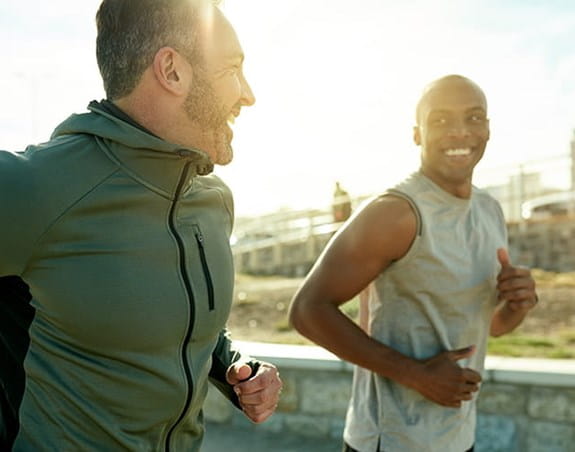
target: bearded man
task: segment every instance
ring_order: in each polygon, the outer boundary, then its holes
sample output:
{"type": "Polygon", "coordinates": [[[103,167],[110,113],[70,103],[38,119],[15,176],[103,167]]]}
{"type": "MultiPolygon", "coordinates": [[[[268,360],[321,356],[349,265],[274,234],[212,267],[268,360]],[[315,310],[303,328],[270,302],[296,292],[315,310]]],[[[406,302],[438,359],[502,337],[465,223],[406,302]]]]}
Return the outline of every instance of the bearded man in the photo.
{"type": "Polygon", "coordinates": [[[1,378],[2,450],[134,450],[199,451],[203,434],[202,407],[210,380],[254,422],[262,422],[275,411],[282,382],[274,365],[249,359],[233,346],[225,326],[231,306],[234,276],[229,241],[233,223],[233,201],[229,188],[211,172],[214,164],[228,164],[232,159],[230,122],[256,100],[242,72],[243,52],[234,30],[215,3],[199,0],[103,0],[97,14],[97,59],[108,99],[89,103],[88,113],[73,115],[56,128],[49,142],[27,148],[24,153],[0,152],[0,204],[3,214],[0,231],[1,378]]]}

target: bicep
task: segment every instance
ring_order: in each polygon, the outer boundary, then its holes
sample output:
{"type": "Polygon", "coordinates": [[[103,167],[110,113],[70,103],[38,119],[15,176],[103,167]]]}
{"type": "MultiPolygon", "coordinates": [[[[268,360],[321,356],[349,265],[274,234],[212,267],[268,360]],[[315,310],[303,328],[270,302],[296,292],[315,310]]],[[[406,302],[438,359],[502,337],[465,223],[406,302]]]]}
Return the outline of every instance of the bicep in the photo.
{"type": "Polygon", "coordinates": [[[351,299],[365,287],[394,261],[402,257],[408,250],[415,236],[416,226],[415,215],[406,201],[397,198],[385,197],[376,200],[369,204],[333,237],[307,277],[304,287],[313,299],[321,296],[322,300],[339,305],[351,299]]]}

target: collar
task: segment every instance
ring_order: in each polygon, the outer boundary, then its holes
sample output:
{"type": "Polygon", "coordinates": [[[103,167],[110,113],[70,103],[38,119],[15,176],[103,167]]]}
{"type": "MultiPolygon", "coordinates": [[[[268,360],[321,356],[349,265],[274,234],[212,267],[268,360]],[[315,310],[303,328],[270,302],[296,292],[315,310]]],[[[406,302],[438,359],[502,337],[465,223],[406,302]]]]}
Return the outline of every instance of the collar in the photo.
{"type": "Polygon", "coordinates": [[[213,165],[205,152],[197,149],[183,147],[166,141],[155,135],[135,121],[109,101],[98,102],[92,101],[87,108],[96,116],[91,122],[90,127],[93,133],[99,140],[101,149],[125,171],[144,185],[160,194],[171,198],[175,196],[182,175],[186,170],[186,178],[183,188],[184,192],[192,186],[194,178],[199,175],[207,175],[213,171],[213,165]],[[100,123],[96,125],[93,121],[100,123]],[[99,132],[105,129],[104,133],[99,132]]]}

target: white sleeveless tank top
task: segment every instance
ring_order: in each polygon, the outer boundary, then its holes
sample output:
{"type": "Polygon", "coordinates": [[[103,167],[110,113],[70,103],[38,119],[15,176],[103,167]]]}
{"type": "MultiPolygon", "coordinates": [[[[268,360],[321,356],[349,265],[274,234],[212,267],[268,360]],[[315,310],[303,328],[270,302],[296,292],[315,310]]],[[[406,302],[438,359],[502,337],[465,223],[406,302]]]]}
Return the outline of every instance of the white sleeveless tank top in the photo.
{"type": "MultiPolygon", "coordinates": [[[[416,238],[405,256],[392,264],[369,285],[369,330],[372,337],[403,354],[415,359],[426,359],[441,352],[476,345],[476,351],[471,358],[458,363],[482,373],[491,317],[497,303],[496,278],[500,269],[496,249],[507,246],[506,224],[498,202],[485,192],[474,187],[470,199],[460,199],[446,192],[418,171],[387,193],[406,199],[411,204],[418,219],[418,230],[416,238]]],[[[476,420],[475,408],[477,393],[473,401],[463,403],[461,408],[446,408],[431,402],[417,392],[362,368],[356,367],[344,434],[345,441],[359,452],[375,452],[379,449],[386,452],[463,452],[473,446],[476,420]]]]}

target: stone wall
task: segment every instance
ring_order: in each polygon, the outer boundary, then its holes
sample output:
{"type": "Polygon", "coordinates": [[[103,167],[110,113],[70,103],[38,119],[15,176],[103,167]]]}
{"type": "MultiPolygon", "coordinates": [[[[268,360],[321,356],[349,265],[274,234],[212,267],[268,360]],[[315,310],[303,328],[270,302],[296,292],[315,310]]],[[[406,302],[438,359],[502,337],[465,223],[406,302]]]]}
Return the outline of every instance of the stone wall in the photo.
{"type": "MultiPolygon", "coordinates": [[[[478,406],[479,414],[475,452],[575,452],[575,360],[534,360],[488,357],[478,406]]],[[[352,366],[317,347],[245,343],[242,348],[253,356],[272,362],[279,367],[284,385],[281,400],[275,415],[265,423],[255,426],[216,391],[211,388],[205,409],[206,419],[211,422],[226,423],[243,426],[249,429],[262,429],[279,433],[341,439],[352,377],[352,366]]]]}

